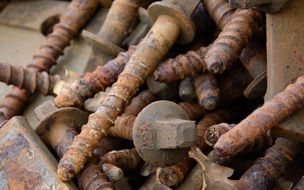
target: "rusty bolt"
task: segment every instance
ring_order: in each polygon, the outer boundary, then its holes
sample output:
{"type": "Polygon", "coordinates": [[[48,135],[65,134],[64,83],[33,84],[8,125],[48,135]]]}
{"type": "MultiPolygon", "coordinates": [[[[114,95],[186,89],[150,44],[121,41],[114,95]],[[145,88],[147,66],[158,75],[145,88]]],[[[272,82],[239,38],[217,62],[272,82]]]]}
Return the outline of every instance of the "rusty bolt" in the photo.
{"type": "Polygon", "coordinates": [[[198,99],[198,104],[202,106],[208,110],[212,110],[216,108],[219,102],[220,98],[220,91],[217,84],[217,80],[216,80],[214,75],[210,73],[205,73],[207,74],[203,74],[195,78],[194,84],[196,92],[198,99]]]}
{"type": "Polygon", "coordinates": [[[192,78],[188,77],[186,78],[180,82],[179,87],[179,95],[182,100],[187,101],[191,101],[196,100],[196,96],[194,87],[192,78]]]}
{"type": "Polygon", "coordinates": [[[83,31],[82,35],[87,42],[93,46],[93,53],[96,57],[102,66],[106,61],[107,61],[113,57],[117,56],[118,52],[125,51],[120,47],[119,47],[122,43],[132,22],[135,17],[137,13],[138,4],[138,0],[115,0],[112,4],[103,24],[98,34],[95,35],[87,31],[83,31]]]}
{"type": "Polygon", "coordinates": [[[5,63],[1,63],[0,61],[0,81],[5,83],[8,85],[13,85],[21,89],[23,89],[27,90],[32,93],[37,92],[41,93],[45,95],[53,94],[53,90],[56,83],[59,79],[59,76],[50,76],[48,73],[44,72],[39,73],[32,71],[28,69],[23,69],[22,67],[18,67],[5,63]]]}
{"type": "Polygon", "coordinates": [[[145,36],[153,24],[153,22],[149,16],[148,11],[145,9],[141,7],[139,7],[138,10],[138,15],[140,22],[138,25],[124,41],[124,44],[127,44],[128,46],[137,45],[145,36]]]}
{"type": "Polygon", "coordinates": [[[231,130],[222,136],[215,145],[215,150],[217,150],[220,155],[231,155],[236,153],[242,150],[261,136],[267,133],[267,131],[288,117],[303,106],[304,102],[304,77],[302,76],[297,79],[297,81],[290,85],[282,92],[278,94],[271,99],[265,102],[264,105],[256,110],[231,130]]]}
{"type": "Polygon", "coordinates": [[[213,147],[218,140],[220,136],[227,132],[235,126],[236,125],[233,125],[225,123],[219,123],[221,124],[214,125],[208,128],[205,133],[205,141],[209,146],[213,147]]]}
{"type": "Polygon", "coordinates": [[[210,189],[234,190],[238,190],[245,189],[253,190],[272,189],[277,179],[285,172],[288,167],[290,167],[293,161],[303,148],[302,144],[298,142],[294,142],[290,140],[282,138],[278,138],[273,146],[266,151],[265,156],[258,159],[255,163],[240,179],[240,180],[228,182],[227,184],[220,181],[217,181],[210,185],[210,189]]]}
{"type": "Polygon", "coordinates": [[[58,109],[52,101],[48,101],[38,106],[35,110],[35,114],[39,122],[38,126],[36,127],[36,131],[39,136],[48,144],[55,150],[60,159],[72,143],[73,139],[79,133],[76,131],[79,131],[81,126],[87,121],[88,114],[76,108],[62,108],[58,109]]]}
{"type": "Polygon", "coordinates": [[[169,101],[157,101],[144,108],[137,117],[135,121],[132,133],[133,137],[133,141],[136,149],[142,158],[149,163],[159,166],[166,166],[171,165],[183,159],[186,155],[189,148],[193,145],[197,143],[196,128],[195,122],[189,120],[186,112],[178,105],[169,101]]]}
{"type": "MultiPolygon", "coordinates": [[[[59,23],[54,26],[53,32],[48,35],[46,40],[40,47],[38,53],[33,56],[32,63],[26,67],[31,70],[37,72],[44,71],[48,71],[50,67],[55,64],[58,57],[63,54],[64,50],[69,44],[72,39],[76,36],[79,30],[80,30],[93,14],[98,3],[97,0],[73,0],[69,5],[64,13],[61,15],[59,23]]],[[[28,92],[17,88],[13,88],[12,92],[5,96],[3,103],[0,107],[0,111],[4,113],[5,117],[8,119],[22,112],[23,107],[32,95],[28,92]]]]}
{"type": "Polygon", "coordinates": [[[169,187],[175,187],[183,181],[183,180],[190,171],[194,166],[195,161],[189,158],[187,158],[182,161],[174,165],[163,168],[162,167],[160,171],[158,177],[160,182],[165,185],[169,187]]]}
{"type": "Polygon", "coordinates": [[[78,178],[78,182],[79,186],[80,187],[84,190],[94,190],[98,189],[109,190],[114,190],[114,187],[112,183],[110,182],[109,181],[106,175],[107,174],[102,173],[98,165],[94,163],[89,163],[81,173],[78,178]]]}
{"type": "Polygon", "coordinates": [[[94,150],[93,155],[98,158],[101,157],[108,152],[112,151],[113,150],[117,150],[121,149],[126,148],[130,145],[123,140],[118,138],[109,137],[105,137],[107,138],[102,139],[95,149],[94,150]]]}
{"type": "Polygon", "coordinates": [[[100,161],[99,165],[101,165],[105,163],[108,163],[118,167],[124,170],[134,170],[140,168],[140,167],[143,163],[142,159],[141,158],[137,152],[135,148],[131,149],[126,149],[117,151],[115,150],[109,152],[104,155],[105,156],[100,157],[100,161]]]}
{"type": "Polygon", "coordinates": [[[219,36],[211,46],[208,51],[204,59],[205,62],[209,71],[215,73],[222,73],[236,61],[239,55],[243,49],[247,44],[254,34],[254,33],[258,31],[258,27],[262,20],[262,15],[257,11],[249,9],[243,10],[240,9],[236,10],[231,19],[225,26],[219,36]]]}
{"type": "Polygon", "coordinates": [[[65,181],[70,179],[82,169],[86,161],[92,154],[94,148],[102,138],[106,136],[109,128],[113,125],[115,120],[122,111],[125,106],[135,94],[144,81],[154,70],[157,66],[159,62],[173,44],[179,37],[179,41],[185,43],[189,42],[193,39],[195,32],[193,24],[189,18],[193,11],[200,1],[199,0],[183,1],[168,1],[155,2],[148,7],[149,15],[156,21],[146,36],[140,43],[131,57],[123,71],[119,76],[117,82],[113,84],[112,88],[105,100],[95,113],[91,115],[87,124],[82,130],[80,134],[74,138],[73,144],[60,161],[57,172],[60,179],[65,181]]]}
{"type": "Polygon", "coordinates": [[[202,73],[206,71],[206,65],[204,61],[204,56],[205,56],[207,52],[207,48],[206,47],[202,47],[197,50],[193,51],[190,51],[185,54],[181,55],[178,55],[176,58],[172,58],[167,60],[161,64],[159,66],[155,71],[153,75],[156,81],[167,83],[171,83],[180,79],[183,79],[187,77],[194,76],[199,73],[202,73]]]}
{"type": "Polygon", "coordinates": [[[107,175],[108,179],[113,183],[118,182],[120,180],[124,177],[124,173],[122,169],[114,165],[107,163],[103,163],[101,167],[103,172],[107,175]]]}
{"type": "Polygon", "coordinates": [[[72,84],[68,86],[64,86],[63,88],[55,100],[56,105],[60,107],[77,106],[82,106],[84,102],[87,98],[92,97],[96,93],[102,90],[109,86],[115,82],[118,76],[122,71],[126,63],[135,50],[135,46],[131,46],[127,52],[123,52],[119,53],[115,59],[109,61],[103,66],[97,66],[96,71],[86,73],[81,79],[75,80],[72,84]]]}
{"type": "Polygon", "coordinates": [[[239,57],[240,60],[244,66],[253,78],[254,80],[250,83],[246,89],[245,88],[244,95],[248,98],[258,98],[263,97],[266,92],[267,84],[267,64],[266,49],[260,42],[255,39],[250,42],[244,49],[239,57]]]}

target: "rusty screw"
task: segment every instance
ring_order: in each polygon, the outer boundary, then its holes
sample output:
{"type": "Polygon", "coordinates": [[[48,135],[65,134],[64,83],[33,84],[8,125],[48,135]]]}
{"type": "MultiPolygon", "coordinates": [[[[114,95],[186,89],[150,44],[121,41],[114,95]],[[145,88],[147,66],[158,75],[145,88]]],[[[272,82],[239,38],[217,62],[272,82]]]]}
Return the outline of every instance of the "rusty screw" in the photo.
{"type": "Polygon", "coordinates": [[[245,0],[247,1],[241,0],[229,0],[229,4],[234,7],[245,9],[243,8],[256,8],[267,13],[274,13],[278,11],[284,7],[288,0],[275,0],[277,1],[271,0],[245,0]]]}
{"type": "MultiPolygon", "coordinates": [[[[64,13],[61,15],[59,23],[54,26],[53,32],[48,35],[46,41],[41,45],[38,53],[33,56],[32,63],[26,67],[31,70],[37,72],[44,71],[48,71],[50,67],[55,64],[58,57],[63,54],[64,49],[68,46],[70,42],[89,19],[93,14],[98,3],[97,0],[73,0],[69,5],[64,13]]],[[[2,105],[0,105],[0,111],[4,113],[5,117],[8,119],[20,113],[24,105],[30,98],[30,93],[24,90],[20,90],[19,88],[13,88],[13,91],[6,96],[4,101],[2,105]]]]}
{"type": "Polygon", "coordinates": [[[190,120],[198,120],[202,118],[202,117],[209,111],[199,105],[195,103],[191,102],[181,102],[178,104],[182,107],[189,117],[190,120]]]}
{"type": "Polygon", "coordinates": [[[153,26],[146,36],[137,47],[137,48],[126,65],[123,72],[119,75],[118,79],[105,99],[103,103],[94,114],[90,115],[89,121],[78,136],[76,136],[71,147],[60,161],[57,172],[60,179],[65,181],[70,179],[82,169],[86,161],[92,154],[94,148],[102,138],[104,138],[107,134],[108,129],[113,125],[115,120],[128,102],[133,97],[148,75],[152,73],[161,59],[177,39],[179,36],[180,42],[188,42],[192,40],[195,34],[193,24],[189,18],[189,17],[199,3],[199,0],[183,1],[166,1],[156,2],[150,5],[148,9],[149,13],[155,21],[153,26]]]}
{"type": "Polygon", "coordinates": [[[111,164],[120,168],[124,170],[134,170],[140,168],[140,167],[143,163],[142,159],[141,158],[137,152],[135,148],[131,149],[127,149],[116,151],[111,151],[105,154],[104,156],[100,157],[100,161],[99,165],[101,165],[105,163],[111,164]]]}
{"type": "Polygon", "coordinates": [[[105,62],[114,57],[123,50],[120,46],[124,39],[131,24],[137,13],[138,4],[139,0],[115,0],[112,4],[104,22],[98,34],[95,35],[87,31],[83,31],[82,35],[87,42],[93,46],[93,53],[95,58],[99,60],[94,61],[102,66],[105,62]]]}
{"type": "Polygon", "coordinates": [[[210,185],[211,189],[233,190],[237,189],[241,190],[242,189],[257,190],[272,189],[276,181],[286,170],[292,163],[293,161],[303,148],[302,144],[298,142],[294,142],[287,139],[282,138],[278,138],[273,146],[266,151],[265,156],[258,159],[255,163],[239,180],[235,181],[231,181],[227,183],[224,183],[220,181],[217,181],[210,185]]]}
{"type": "Polygon", "coordinates": [[[203,74],[195,78],[194,84],[196,92],[198,99],[198,104],[202,106],[208,110],[212,110],[216,108],[219,102],[220,98],[220,90],[218,87],[217,80],[216,80],[214,75],[210,73],[205,73],[207,74],[203,74]]]}
{"type": "Polygon", "coordinates": [[[18,67],[5,63],[1,63],[0,61],[0,81],[5,83],[8,85],[13,85],[21,89],[24,89],[32,93],[37,92],[41,93],[45,95],[51,95],[53,94],[53,90],[56,83],[59,79],[59,76],[50,76],[48,73],[44,72],[39,73],[31,71],[28,69],[23,69],[22,67],[18,67]]]}
{"type": "Polygon", "coordinates": [[[68,86],[64,86],[55,100],[56,105],[60,107],[77,106],[82,106],[84,102],[87,98],[92,97],[96,93],[102,90],[109,86],[115,82],[118,76],[122,71],[126,63],[135,50],[135,46],[131,46],[127,52],[123,52],[119,53],[115,59],[109,61],[103,66],[97,66],[95,71],[86,73],[81,79],[75,80],[72,84],[68,86]]]}
{"type": "Polygon", "coordinates": [[[36,126],[36,131],[41,138],[55,150],[60,159],[72,143],[73,139],[79,133],[77,132],[80,128],[87,120],[88,114],[76,108],[62,108],[58,109],[52,101],[47,101],[36,108],[35,111],[36,116],[39,121],[37,128],[36,126]]]}
{"type": "Polygon", "coordinates": [[[227,155],[231,155],[236,153],[242,150],[261,136],[267,133],[267,131],[288,117],[297,110],[303,106],[304,102],[304,77],[302,76],[297,79],[297,81],[290,85],[282,92],[278,94],[271,99],[265,102],[264,105],[256,110],[231,130],[222,136],[215,145],[215,149],[221,156],[227,155]]]}
{"type": "MultiPolygon", "coordinates": [[[[174,81],[190,76],[194,76],[199,73],[206,72],[206,65],[204,61],[204,58],[207,52],[207,47],[202,47],[197,50],[187,52],[186,54],[180,55],[175,58],[166,60],[165,62],[158,67],[154,73],[154,76],[157,81],[168,83],[172,83],[174,81]]],[[[202,0],[203,4],[221,31],[227,23],[231,18],[234,12],[234,8],[230,7],[226,0],[202,0]]]]}
{"type": "Polygon", "coordinates": [[[254,33],[258,31],[258,27],[262,20],[262,15],[257,11],[249,9],[243,10],[240,9],[236,10],[231,19],[224,27],[222,31],[219,36],[211,46],[204,58],[207,68],[210,72],[217,73],[222,73],[236,61],[239,55],[243,49],[247,44],[254,34],[254,33]]]}
{"type": "Polygon", "coordinates": [[[179,87],[179,95],[182,100],[187,101],[192,101],[196,99],[196,96],[194,87],[192,78],[188,77],[189,78],[186,78],[180,82],[179,87]]]}

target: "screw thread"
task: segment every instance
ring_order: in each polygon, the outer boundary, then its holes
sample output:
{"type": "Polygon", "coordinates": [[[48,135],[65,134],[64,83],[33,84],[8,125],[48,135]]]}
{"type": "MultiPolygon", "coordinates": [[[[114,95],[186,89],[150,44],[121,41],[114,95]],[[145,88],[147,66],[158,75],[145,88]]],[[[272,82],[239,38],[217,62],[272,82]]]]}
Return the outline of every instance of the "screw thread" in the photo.
{"type": "Polygon", "coordinates": [[[195,51],[190,51],[185,54],[178,55],[176,58],[170,59],[169,59],[164,62],[158,67],[154,73],[154,76],[155,80],[166,83],[171,83],[178,80],[183,79],[190,76],[194,76],[199,73],[207,71],[206,70],[206,66],[204,62],[204,56],[205,56],[207,52],[207,48],[206,47],[202,47],[195,51]]]}
{"type": "Polygon", "coordinates": [[[238,8],[235,12],[231,19],[225,26],[219,36],[214,42],[209,49],[204,59],[205,63],[207,64],[207,68],[210,72],[217,73],[221,73],[225,71],[229,67],[230,67],[233,62],[236,61],[243,49],[247,44],[254,34],[255,31],[258,31],[258,26],[262,19],[262,15],[257,11],[249,9],[243,10],[238,8]]]}
{"type": "Polygon", "coordinates": [[[232,155],[236,153],[241,151],[261,136],[265,135],[267,132],[269,130],[288,117],[303,106],[304,102],[304,77],[300,76],[295,83],[290,85],[282,92],[278,94],[271,99],[265,102],[263,106],[257,109],[241,122],[237,125],[231,130],[222,136],[215,145],[215,150],[221,155],[232,155]]]}
{"type": "Polygon", "coordinates": [[[103,90],[107,87],[114,83],[117,79],[118,75],[122,72],[131,55],[135,52],[135,46],[131,46],[127,52],[123,52],[119,53],[115,59],[109,61],[103,66],[99,66],[92,72],[87,73],[80,79],[75,80],[71,85],[67,86],[67,85],[61,90],[60,94],[56,97],[55,102],[57,106],[62,107],[75,106],[79,106],[83,105],[84,101],[88,98],[92,97],[96,93],[103,90]]]}

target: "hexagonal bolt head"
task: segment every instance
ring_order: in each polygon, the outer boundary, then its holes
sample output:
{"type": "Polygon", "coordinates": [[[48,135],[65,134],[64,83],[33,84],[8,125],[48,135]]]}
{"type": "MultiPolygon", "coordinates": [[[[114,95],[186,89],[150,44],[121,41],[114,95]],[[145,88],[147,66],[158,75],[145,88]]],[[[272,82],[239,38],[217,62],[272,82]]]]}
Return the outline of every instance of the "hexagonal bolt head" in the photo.
{"type": "Polygon", "coordinates": [[[169,149],[186,148],[191,147],[197,144],[198,137],[197,136],[197,131],[195,121],[184,120],[182,119],[178,119],[174,118],[176,119],[159,120],[154,123],[156,130],[157,137],[156,140],[156,144],[158,149],[169,149]]]}

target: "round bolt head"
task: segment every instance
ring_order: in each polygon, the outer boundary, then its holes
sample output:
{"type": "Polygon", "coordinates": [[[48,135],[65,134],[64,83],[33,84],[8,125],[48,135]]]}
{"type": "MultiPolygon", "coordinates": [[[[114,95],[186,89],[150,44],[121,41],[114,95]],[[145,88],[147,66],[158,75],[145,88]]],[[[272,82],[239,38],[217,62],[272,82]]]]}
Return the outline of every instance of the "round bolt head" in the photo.
{"type": "Polygon", "coordinates": [[[187,154],[190,147],[197,142],[196,134],[196,129],[194,135],[193,132],[195,127],[195,123],[189,120],[187,113],[177,104],[173,102],[167,101],[159,101],[152,103],[143,109],[138,115],[135,121],[132,133],[133,139],[134,144],[137,151],[142,158],[147,162],[157,166],[168,166],[178,162],[185,158],[187,154]],[[166,135],[160,135],[160,131],[164,131],[164,127],[165,127],[174,134],[166,139],[166,135]],[[169,121],[174,119],[177,121],[170,124],[166,124],[163,126],[158,126],[162,123],[165,123],[169,121]],[[177,127],[174,130],[174,124],[177,127]],[[175,138],[180,138],[178,140],[175,138]]]}

